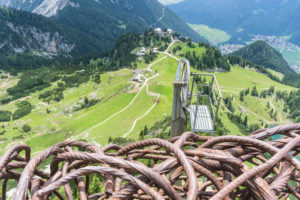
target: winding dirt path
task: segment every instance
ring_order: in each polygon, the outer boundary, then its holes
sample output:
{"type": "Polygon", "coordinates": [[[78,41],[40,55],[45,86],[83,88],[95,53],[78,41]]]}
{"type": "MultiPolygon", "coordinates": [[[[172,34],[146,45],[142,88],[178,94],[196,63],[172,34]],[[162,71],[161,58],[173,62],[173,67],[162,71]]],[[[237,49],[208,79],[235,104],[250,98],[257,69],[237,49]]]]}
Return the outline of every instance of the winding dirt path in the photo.
{"type": "MultiPolygon", "coordinates": [[[[178,61],[180,59],[169,53],[168,54],[168,50],[178,41],[173,39],[172,37],[172,41],[169,45],[167,49],[163,52],[158,52],[163,54],[167,55],[166,56],[149,65],[147,68],[147,70],[152,71],[151,67],[159,62],[160,62],[165,59],[169,57],[170,57],[178,61]]],[[[133,131],[135,127],[137,122],[141,119],[148,115],[155,107],[157,104],[156,100],[155,102],[148,110],[147,110],[145,114],[137,118],[133,123],[130,130],[121,137],[126,137],[133,131]]],[[[158,99],[159,98],[161,94],[157,93],[151,92],[149,90],[148,82],[153,79],[159,76],[159,74],[156,74],[156,75],[152,77],[147,79],[147,78],[145,79],[146,91],[148,95],[152,96],[156,96],[156,99],[158,99]]]]}
{"type": "MultiPolygon", "coordinates": [[[[86,137],[88,136],[89,132],[96,128],[100,126],[111,119],[120,114],[129,108],[136,100],[140,95],[144,88],[146,87],[146,91],[149,96],[156,96],[158,99],[160,96],[160,94],[152,92],[149,91],[149,89],[148,82],[153,79],[159,76],[159,74],[157,74],[149,78],[144,77],[145,79],[145,81],[139,91],[129,104],[121,110],[115,113],[107,118],[101,122],[93,126],[87,130],[78,135],[71,137],[71,139],[77,139],[83,136],[86,137]]],[[[154,105],[149,109],[148,109],[144,115],[136,119],[131,127],[130,131],[124,134],[123,136],[125,135],[129,135],[135,127],[137,121],[141,119],[151,112],[154,107],[155,107],[156,103],[154,103],[154,105]]],[[[147,70],[152,71],[151,67],[160,62],[168,57],[169,56],[165,56],[148,65],[147,70]]],[[[173,44],[172,42],[170,45],[173,44]]]]}
{"type": "Polygon", "coordinates": [[[125,107],[119,111],[115,113],[101,122],[93,126],[87,130],[78,135],[77,135],[73,137],[70,138],[72,139],[76,139],[81,137],[85,135],[85,134],[89,134],[89,132],[105,123],[106,122],[118,115],[126,110],[134,103],[141,93],[145,86],[145,85],[144,83],[140,90],[129,104],[125,107]]]}

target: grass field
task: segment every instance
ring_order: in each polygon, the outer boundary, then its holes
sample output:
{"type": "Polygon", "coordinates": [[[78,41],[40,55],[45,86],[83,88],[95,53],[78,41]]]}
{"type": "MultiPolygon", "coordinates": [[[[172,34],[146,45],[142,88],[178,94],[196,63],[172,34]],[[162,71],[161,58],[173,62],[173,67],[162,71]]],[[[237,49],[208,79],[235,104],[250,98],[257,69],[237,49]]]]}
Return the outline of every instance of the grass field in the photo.
{"type": "Polygon", "coordinates": [[[270,86],[274,86],[279,90],[292,90],[295,88],[288,86],[284,85],[280,83],[274,81],[269,78],[267,78],[264,74],[260,73],[258,73],[253,69],[247,69],[236,66],[235,66],[231,68],[231,72],[229,73],[216,73],[221,90],[225,90],[229,91],[238,92],[249,87],[250,88],[256,86],[258,90],[268,89],[270,86]]]}
{"type": "Polygon", "coordinates": [[[279,78],[279,80],[282,80],[284,76],[285,75],[281,73],[273,70],[271,69],[267,69],[267,71],[268,71],[273,75],[279,78]]]}
{"type": "Polygon", "coordinates": [[[206,39],[212,44],[214,45],[218,45],[218,44],[226,42],[230,40],[231,36],[225,32],[221,30],[208,27],[207,25],[200,24],[187,24],[200,35],[204,37],[206,39]]]}
{"type": "MultiPolygon", "coordinates": [[[[299,66],[300,68],[300,47],[296,47],[294,46],[289,50],[282,48],[283,49],[276,48],[276,50],[278,50],[283,56],[289,64],[291,66],[299,66]]],[[[300,74],[300,71],[298,71],[299,72],[300,74]]]]}
{"type": "MultiPolygon", "coordinates": [[[[14,144],[22,142],[31,146],[33,151],[37,152],[58,142],[68,139],[83,139],[101,145],[106,144],[110,136],[115,137],[121,137],[133,127],[133,129],[127,137],[136,139],[146,124],[150,128],[154,123],[163,119],[171,114],[172,88],[172,82],[177,66],[177,61],[171,58],[167,58],[151,68],[159,73],[159,76],[149,82],[149,91],[161,94],[159,103],[147,115],[136,122],[134,127],[134,121],[145,114],[149,108],[153,106],[155,97],[147,95],[145,86],[141,91],[125,90],[128,86],[132,85],[131,80],[133,74],[131,70],[125,69],[115,72],[106,73],[101,76],[102,84],[98,85],[90,81],[82,85],[78,88],[73,88],[67,89],[64,93],[65,98],[61,102],[49,104],[42,102],[38,99],[39,94],[46,90],[34,93],[28,99],[35,107],[32,113],[14,122],[4,123],[6,132],[5,135],[1,136],[2,142],[0,146],[2,150],[14,144]],[[97,94],[98,98],[104,100],[92,107],[71,113],[65,113],[65,110],[91,94],[97,94]],[[32,127],[32,131],[27,135],[21,131],[21,126],[26,123],[32,127]],[[113,115],[125,108],[127,108],[115,116],[113,115]],[[46,114],[46,109],[51,110],[50,114],[46,114]],[[132,100],[134,102],[128,107],[127,107],[132,100]]],[[[15,102],[1,107],[1,109],[13,110],[16,109],[15,102]]],[[[157,59],[163,58],[163,55],[159,55],[157,59]]],[[[145,76],[151,76],[148,72],[145,76]]]]}
{"type": "Polygon", "coordinates": [[[192,53],[193,52],[195,52],[196,55],[201,57],[204,52],[205,54],[206,49],[204,47],[200,47],[197,45],[195,45],[195,48],[189,48],[188,46],[181,42],[177,41],[169,50],[168,52],[173,54],[174,55],[179,58],[186,54],[188,51],[192,53]],[[176,52],[177,53],[173,53],[173,49],[178,47],[179,47],[183,48],[181,50],[176,52]]]}
{"type": "MultiPolygon", "coordinates": [[[[68,139],[83,139],[95,144],[102,145],[106,144],[109,137],[121,137],[125,135],[129,138],[138,139],[139,134],[146,124],[149,127],[171,115],[173,90],[173,83],[177,66],[177,60],[171,57],[167,57],[151,67],[152,70],[158,73],[158,76],[148,82],[149,88],[149,92],[160,93],[159,104],[154,104],[155,97],[148,94],[146,88],[143,83],[137,84],[130,81],[133,76],[132,70],[124,69],[114,72],[109,72],[101,75],[101,84],[99,85],[91,81],[82,85],[77,88],[69,88],[64,93],[64,99],[60,102],[53,102],[49,104],[42,102],[38,99],[39,94],[51,88],[35,93],[26,98],[34,107],[32,113],[19,120],[7,123],[0,123],[0,131],[4,130],[8,131],[0,137],[0,146],[2,154],[9,147],[15,144],[22,143],[29,144],[32,148],[33,152],[38,152],[59,142],[68,139]],[[96,96],[101,101],[90,108],[68,113],[66,110],[89,96],[96,96]],[[21,129],[23,124],[28,124],[32,127],[32,131],[27,134],[23,133],[21,129]],[[47,114],[46,109],[52,112],[47,114]]],[[[249,123],[259,123],[263,121],[266,124],[283,123],[288,122],[287,113],[283,112],[283,103],[275,100],[274,96],[263,99],[247,96],[244,102],[239,101],[239,92],[247,88],[257,87],[259,91],[267,89],[271,86],[275,86],[276,90],[294,90],[294,88],[273,81],[264,75],[251,69],[245,69],[238,66],[233,66],[230,73],[215,73],[224,97],[230,96],[234,99],[233,104],[235,108],[236,112],[249,117],[249,123]],[[268,108],[266,109],[267,102],[271,102],[272,107],[278,112],[278,120],[274,121],[270,116],[268,108]]],[[[222,102],[220,117],[226,128],[234,135],[243,135],[238,126],[230,121],[227,116],[228,111],[222,102]]],[[[206,50],[198,47],[191,49],[182,43],[176,42],[174,46],[181,45],[182,49],[178,54],[193,50],[200,55],[206,50]]],[[[16,109],[15,102],[0,107],[1,110],[7,109],[12,111],[16,109]]],[[[137,64],[138,68],[144,68],[148,66],[143,61],[137,64]]],[[[145,77],[150,78],[154,74],[146,72],[145,77]]],[[[158,56],[157,60],[166,56],[162,54],[158,56]]],[[[15,84],[16,80],[15,76],[12,83],[15,84]]],[[[53,88],[57,83],[53,83],[53,88]]],[[[3,80],[0,84],[4,84],[3,80]]]]}

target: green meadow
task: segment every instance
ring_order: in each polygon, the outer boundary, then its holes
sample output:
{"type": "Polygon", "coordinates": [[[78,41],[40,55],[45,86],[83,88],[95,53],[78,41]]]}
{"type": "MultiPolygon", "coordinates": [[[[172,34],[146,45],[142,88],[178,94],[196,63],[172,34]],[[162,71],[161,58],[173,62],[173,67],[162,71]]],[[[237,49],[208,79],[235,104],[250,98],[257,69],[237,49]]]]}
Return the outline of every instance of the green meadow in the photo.
{"type": "MultiPolygon", "coordinates": [[[[33,152],[38,152],[59,142],[66,140],[84,140],[102,146],[108,142],[109,137],[125,137],[137,140],[140,132],[146,124],[149,127],[171,115],[173,91],[173,83],[178,62],[173,58],[160,54],[156,60],[165,57],[164,59],[152,66],[152,70],[157,73],[156,77],[148,81],[148,88],[149,92],[160,94],[159,103],[155,104],[155,96],[152,96],[147,93],[147,86],[143,83],[133,83],[131,80],[134,74],[132,70],[124,69],[118,71],[105,73],[101,75],[101,84],[97,84],[91,81],[81,85],[77,88],[70,88],[64,91],[64,99],[59,102],[43,102],[38,98],[40,94],[54,87],[58,83],[53,83],[53,86],[32,94],[24,99],[28,100],[34,107],[32,113],[18,120],[5,123],[0,123],[0,131],[7,130],[4,134],[0,136],[0,147],[2,153],[12,145],[22,143],[32,146],[33,152]],[[99,101],[96,105],[76,111],[67,112],[85,98],[95,96],[99,101]],[[24,133],[20,128],[25,124],[31,125],[32,129],[29,133],[24,133]]],[[[238,66],[232,66],[231,71],[222,73],[215,73],[224,97],[232,97],[236,113],[249,118],[249,123],[279,124],[288,122],[287,113],[283,112],[283,102],[278,101],[272,96],[262,99],[250,96],[246,96],[243,102],[239,100],[239,95],[240,91],[248,88],[252,89],[255,85],[259,91],[265,90],[272,86],[277,90],[283,90],[290,91],[296,89],[271,80],[263,74],[259,73],[252,69],[245,69],[238,66]],[[277,120],[272,119],[266,106],[268,101],[279,115],[277,120]]],[[[222,101],[219,117],[230,134],[239,135],[243,134],[238,125],[230,121],[226,114],[229,112],[222,101]]],[[[177,42],[170,49],[170,53],[174,47],[181,45],[182,49],[176,54],[179,58],[181,53],[192,50],[181,42],[177,42]]],[[[9,110],[14,111],[16,108],[16,101],[0,107],[1,110],[9,110]]],[[[148,65],[142,61],[136,63],[138,68],[146,68],[148,65]]],[[[206,49],[198,47],[194,49],[200,56],[206,49]]],[[[155,73],[146,72],[143,76],[150,78],[155,73]]],[[[14,78],[13,84],[18,80],[14,78]]],[[[197,72],[194,68],[192,71],[197,72]]]]}
{"type": "MultiPolygon", "coordinates": [[[[286,59],[290,66],[300,66],[300,47],[298,47],[292,46],[291,49],[288,50],[283,48],[283,49],[276,48],[283,56],[286,59]]],[[[300,72],[299,70],[298,72],[300,72]]]]}
{"type": "Polygon", "coordinates": [[[223,31],[218,29],[208,27],[207,25],[201,24],[187,24],[200,35],[204,37],[206,39],[211,43],[215,45],[216,45],[229,41],[231,37],[230,35],[223,31]]]}

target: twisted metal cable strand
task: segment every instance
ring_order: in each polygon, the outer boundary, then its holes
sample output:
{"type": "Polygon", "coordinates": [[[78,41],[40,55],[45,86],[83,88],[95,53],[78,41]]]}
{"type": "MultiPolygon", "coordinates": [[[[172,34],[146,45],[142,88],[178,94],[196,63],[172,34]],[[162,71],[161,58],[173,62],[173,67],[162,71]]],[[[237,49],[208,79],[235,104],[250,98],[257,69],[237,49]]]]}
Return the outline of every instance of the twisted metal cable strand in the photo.
{"type": "Polygon", "coordinates": [[[150,139],[133,143],[123,147],[114,144],[110,144],[102,148],[80,141],[65,141],[47,149],[33,158],[30,157],[31,149],[25,145],[17,145],[9,149],[0,159],[0,180],[2,184],[2,200],[7,199],[7,190],[12,189],[8,182],[13,180],[18,182],[13,200],[24,200],[29,199],[36,200],[49,199],[51,194],[56,195],[58,199],[75,199],[72,194],[74,186],[79,193],[79,200],[96,199],[123,200],[130,199],[173,199],[177,200],[186,199],[191,200],[202,199],[225,200],[236,199],[278,199],[287,198],[291,195],[300,200],[300,163],[298,159],[300,155],[300,124],[289,124],[269,129],[261,129],[243,137],[235,136],[207,137],[188,132],[167,141],[159,139],[150,139]],[[92,174],[102,178],[102,189],[92,194],[89,188],[93,188],[90,181],[92,174]],[[50,162],[50,173],[39,168],[41,164],[46,162],[50,162]],[[282,138],[272,141],[272,135],[283,134],[282,138]],[[76,183],[69,187],[72,180],[76,183]]]}

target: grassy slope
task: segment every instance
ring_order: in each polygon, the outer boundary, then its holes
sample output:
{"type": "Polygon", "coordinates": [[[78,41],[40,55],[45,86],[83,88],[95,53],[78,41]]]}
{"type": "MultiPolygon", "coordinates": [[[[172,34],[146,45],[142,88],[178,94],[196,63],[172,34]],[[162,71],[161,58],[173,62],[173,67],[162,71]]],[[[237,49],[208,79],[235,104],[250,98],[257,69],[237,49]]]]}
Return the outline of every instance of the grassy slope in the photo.
{"type": "MultiPolygon", "coordinates": [[[[261,91],[267,89],[271,86],[275,86],[276,90],[285,90],[290,91],[296,89],[285,85],[283,85],[273,81],[264,75],[256,72],[250,69],[246,69],[236,66],[235,65],[230,73],[216,73],[217,78],[224,98],[229,97],[234,97],[233,105],[235,108],[235,114],[242,114],[243,117],[248,116],[248,120],[249,124],[259,123],[263,122],[264,125],[279,124],[289,123],[291,121],[287,118],[288,114],[283,111],[283,102],[281,101],[275,102],[275,95],[262,99],[255,97],[250,96],[246,96],[244,102],[240,101],[239,96],[239,92],[244,89],[249,88],[253,88],[255,84],[260,92],[261,91]],[[271,108],[267,110],[267,102],[271,102],[273,106],[274,112],[278,112],[278,120],[271,119],[270,112],[271,108]]],[[[241,135],[242,131],[233,123],[229,120],[226,113],[229,112],[224,105],[223,101],[222,103],[220,117],[225,126],[230,132],[232,134],[237,135],[241,135]]]]}
{"type": "Polygon", "coordinates": [[[248,87],[252,88],[255,84],[258,89],[258,90],[267,89],[271,86],[275,86],[277,89],[284,90],[289,90],[293,89],[293,87],[287,86],[274,81],[266,77],[264,74],[258,73],[253,69],[247,69],[236,66],[234,67],[233,67],[230,73],[216,73],[220,86],[221,90],[229,90],[240,91],[240,89],[244,89],[248,87]]]}
{"type": "Polygon", "coordinates": [[[199,35],[204,37],[206,39],[211,43],[217,45],[221,43],[222,43],[226,42],[230,40],[231,36],[227,34],[227,33],[221,30],[208,27],[207,25],[200,24],[188,24],[192,29],[196,31],[199,35]]]}
{"type": "MultiPolygon", "coordinates": [[[[0,148],[4,151],[4,148],[17,143],[23,142],[33,147],[34,152],[39,151],[56,143],[70,138],[77,139],[84,139],[102,145],[107,143],[108,137],[119,137],[128,132],[136,119],[142,116],[153,104],[154,97],[147,95],[145,87],[141,92],[131,106],[119,114],[102,123],[100,123],[124,108],[134,99],[137,93],[131,93],[125,90],[131,83],[130,81],[133,75],[132,70],[124,69],[119,71],[103,74],[101,77],[102,82],[100,86],[90,82],[82,85],[78,88],[68,89],[65,93],[65,99],[58,103],[48,104],[39,102],[38,95],[43,91],[32,94],[28,99],[35,107],[34,111],[29,115],[15,122],[4,123],[8,132],[1,136],[0,139],[7,138],[6,142],[0,144],[0,148]],[[98,98],[103,100],[95,106],[70,114],[63,114],[63,110],[73,105],[84,97],[97,92],[98,98]],[[33,129],[30,135],[24,136],[26,139],[15,139],[13,138],[25,134],[19,129],[24,123],[28,123],[33,129]],[[50,114],[46,114],[46,108],[52,111],[50,114]]],[[[239,92],[244,89],[251,88],[256,85],[259,90],[267,89],[271,86],[275,86],[276,90],[292,90],[293,88],[283,85],[273,81],[262,74],[258,73],[251,69],[245,69],[235,66],[230,73],[215,73],[224,96],[225,97],[229,95],[234,97],[233,103],[238,113],[243,106],[243,115],[249,115],[249,123],[256,123],[262,120],[268,123],[273,123],[268,113],[269,111],[265,109],[267,101],[271,101],[273,106],[279,113],[279,123],[286,121],[286,113],[282,112],[283,102],[276,102],[273,96],[263,100],[247,96],[244,103],[239,101],[239,92]]],[[[138,120],[132,132],[127,137],[137,139],[140,131],[146,124],[150,128],[154,123],[163,119],[171,114],[172,99],[173,91],[173,82],[177,66],[177,61],[169,57],[154,65],[152,69],[158,72],[159,76],[149,82],[149,91],[161,94],[160,101],[148,115],[138,120]]],[[[222,106],[220,116],[227,129],[233,134],[237,135],[241,133],[238,127],[227,118],[226,112],[228,112],[224,106],[222,106]]],[[[15,103],[12,103],[0,108],[1,109],[15,109],[15,103]]],[[[180,42],[174,45],[183,45],[183,51],[190,50],[180,42]]],[[[196,48],[197,52],[200,54],[206,50],[202,48],[196,48]]],[[[139,63],[138,68],[146,67],[145,63],[139,63]]]]}
{"type": "MultiPolygon", "coordinates": [[[[82,85],[78,88],[68,89],[65,93],[65,99],[58,103],[49,104],[41,103],[38,99],[38,94],[45,91],[45,90],[31,95],[32,97],[28,99],[35,107],[34,112],[15,122],[5,123],[5,129],[9,131],[3,136],[0,138],[8,138],[7,142],[0,145],[3,147],[12,142],[14,137],[19,136],[23,134],[20,128],[24,123],[27,123],[33,127],[32,135],[26,136],[25,144],[26,143],[34,146],[34,151],[39,150],[70,137],[78,132],[87,130],[91,126],[99,122],[128,104],[133,98],[135,94],[122,92],[129,82],[133,75],[133,73],[129,70],[123,70],[111,73],[107,73],[101,76],[102,82],[100,87],[91,82],[82,85]],[[63,110],[73,105],[81,99],[95,92],[98,92],[98,99],[105,98],[103,101],[92,107],[70,114],[63,114],[63,110]],[[50,114],[46,114],[46,110],[47,108],[52,111],[50,114]],[[43,145],[40,144],[42,140],[43,145]]],[[[16,104],[12,103],[0,108],[13,110],[16,104]]],[[[17,142],[21,141],[15,140],[17,142]]]]}
{"type": "Polygon", "coordinates": [[[186,52],[191,51],[189,52],[195,51],[196,55],[201,57],[202,54],[205,53],[206,49],[203,47],[199,47],[197,44],[196,47],[192,49],[188,47],[188,46],[181,42],[177,41],[169,50],[169,53],[173,53],[173,49],[179,46],[182,48],[181,50],[176,52],[175,55],[175,56],[179,58],[180,56],[180,54],[186,54],[186,52]]]}
{"type": "MultiPolygon", "coordinates": [[[[130,70],[122,70],[117,72],[107,73],[101,76],[102,83],[100,87],[91,82],[82,85],[78,88],[69,89],[65,91],[65,97],[61,102],[52,104],[40,103],[38,99],[38,94],[46,90],[35,93],[28,99],[35,107],[34,111],[27,116],[11,124],[10,127],[5,126],[8,131],[5,135],[0,137],[5,137],[9,140],[0,145],[0,147],[7,147],[22,141],[32,147],[34,152],[39,151],[56,143],[69,138],[76,139],[84,139],[102,145],[107,143],[109,137],[119,137],[128,132],[136,119],[144,114],[153,104],[154,97],[147,95],[145,87],[141,92],[132,105],[122,112],[104,123],[101,123],[115,113],[121,110],[129,104],[138,93],[123,92],[124,88],[129,85],[133,74],[130,70]],[[108,97],[108,99],[104,100],[96,105],[87,109],[81,110],[71,114],[63,114],[62,111],[73,105],[80,100],[94,92],[98,92],[98,98],[108,97]],[[12,139],[23,134],[20,127],[27,122],[33,129],[30,135],[24,136],[27,139],[12,139]],[[54,112],[46,114],[46,108],[54,112]],[[12,128],[17,126],[17,129],[12,128]]],[[[128,137],[136,139],[141,129],[146,125],[151,126],[156,122],[162,120],[166,116],[171,114],[172,88],[172,83],[178,62],[172,58],[168,58],[155,65],[151,68],[156,71],[161,75],[149,82],[149,91],[161,93],[160,103],[147,115],[136,123],[135,127],[128,137]]],[[[14,110],[16,105],[12,103],[0,108],[14,110]]],[[[139,63],[137,68],[142,68],[146,66],[144,63],[139,63]]],[[[161,54],[158,59],[162,57],[161,54]]]]}
{"type": "MultiPolygon", "coordinates": [[[[264,122],[264,124],[280,124],[288,122],[287,117],[287,113],[283,113],[283,102],[276,102],[274,96],[263,99],[258,98],[247,95],[244,102],[240,101],[239,96],[239,92],[247,88],[252,89],[255,85],[259,91],[267,89],[271,86],[275,86],[276,90],[285,90],[290,91],[296,89],[291,87],[281,84],[270,79],[264,75],[256,72],[252,69],[246,69],[236,66],[232,68],[231,73],[216,73],[217,78],[224,97],[231,96],[234,98],[233,105],[234,105],[236,114],[240,113],[244,116],[248,116],[250,124],[264,122]],[[270,109],[267,109],[267,103],[268,101],[273,103],[274,110],[278,112],[278,121],[276,121],[270,117],[270,109]]],[[[226,128],[230,130],[231,133],[235,134],[240,132],[237,126],[231,123],[227,116],[224,112],[228,112],[223,105],[221,109],[221,118],[226,128]]]]}
{"type": "Polygon", "coordinates": [[[275,71],[271,69],[266,69],[270,72],[272,72],[270,73],[277,77],[281,80],[285,77],[284,76],[282,73],[275,71]]]}
{"type": "MultiPolygon", "coordinates": [[[[224,97],[231,96],[234,98],[233,104],[237,113],[241,113],[244,117],[247,115],[249,119],[249,123],[258,123],[262,121],[266,124],[283,123],[290,122],[287,118],[287,113],[283,112],[283,102],[276,102],[274,96],[263,99],[255,98],[257,97],[246,96],[244,102],[239,101],[239,95],[240,91],[248,88],[252,89],[255,85],[259,91],[266,90],[271,86],[275,86],[276,90],[285,90],[290,91],[295,89],[295,88],[281,84],[272,80],[264,75],[265,74],[258,73],[253,69],[248,69],[242,68],[238,66],[233,66],[230,73],[216,73],[217,78],[224,97]],[[278,112],[278,120],[276,121],[270,117],[270,109],[266,109],[268,101],[273,103],[274,110],[278,112]]],[[[226,114],[229,111],[222,104],[220,115],[221,119],[227,129],[233,134],[237,135],[241,134],[241,131],[235,124],[231,123],[226,114]]],[[[181,52],[191,51],[195,50],[199,54],[203,53],[206,49],[197,47],[195,49],[191,49],[182,43],[177,41],[173,47],[181,45],[182,49],[175,54],[180,57],[181,52]]],[[[280,78],[282,78],[282,74],[271,70],[274,74],[280,78]]],[[[168,51],[171,52],[172,48],[168,51]]]]}
{"type": "Polygon", "coordinates": [[[176,60],[171,58],[167,58],[161,62],[155,65],[154,65],[152,69],[157,71],[160,75],[160,76],[150,81],[149,86],[149,90],[153,92],[159,93],[161,94],[160,101],[160,102],[150,114],[141,120],[139,122],[133,132],[129,137],[134,139],[142,128],[146,125],[149,127],[155,123],[157,121],[162,120],[166,116],[170,116],[172,108],[173,85],[172,84],[174,80],[177,66],[177,62],[176,60]]]}
{"type": "Polygon", "coordinates": [[[288,62],[291,66],[300,66],[300,48],[292,47],[291,46],[292,50],[292,51],[285,49],[281,48],[281,49],[275,47],[275,49],[279,51],[288,62]]]}

